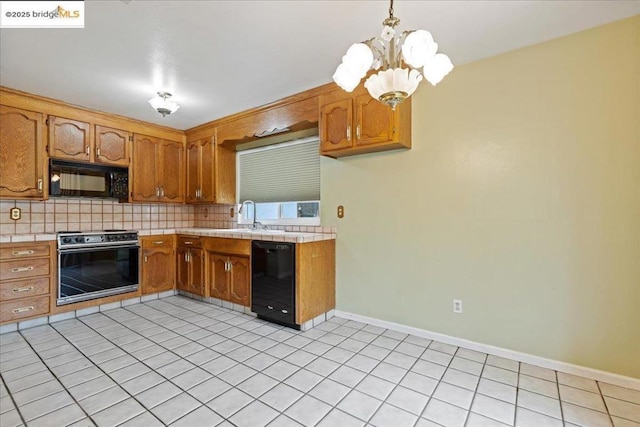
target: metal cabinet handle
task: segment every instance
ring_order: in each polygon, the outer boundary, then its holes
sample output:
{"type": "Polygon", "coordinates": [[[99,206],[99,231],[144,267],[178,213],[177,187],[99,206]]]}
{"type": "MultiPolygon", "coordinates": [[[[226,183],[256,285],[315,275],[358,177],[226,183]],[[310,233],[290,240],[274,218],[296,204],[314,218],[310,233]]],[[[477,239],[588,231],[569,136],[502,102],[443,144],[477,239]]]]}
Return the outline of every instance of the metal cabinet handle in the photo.
{"type": "Polygon", "coordinates": [[[361,127],[359,123],[356,128],[356,138],[359,139],[360,139],[361,133],[361,127]]]}
{"type": "Polygon", "coordinates": [[[147,263],[148,261],[148,256],[144,256],[144,263],[147,263]]]}
{"type": "Polygon", "coordinates": [[[12,292],[18,293],[22,292],[26,292],[31,291],[35,288],[33,286],[30,286],[26,287],[21,287],[12,289],[12,292]]]}
{"type": "Polygon", "coordinates": [[[96,153],[98,157],[101,156],[101,152],[100,148],[97,148],[96,151],[96,153]]]}
{"type": "Polygon", "coordinates": [[[185,245],[193,245],[193,242],[191,241],[186,241],[182,243],[185,245]]]}
{"type": "Polygon", "coordinates": [[[12,255],[15,256],[29,255],[34,254],[34,251],[32,250],[14,250],[13,252],[12,250],[12,255]]]}
{"type": "Polygon", "coordinates": [[[87,145],[86,148],[86,154],[89,155],[90,155],[90,146],[87,145]]]}
{"type": "Polygon", "coordinates": [[[185,260],[185,262],[189,262],[188,252],[185,252],[184,258],[185,260]]]}
{"type": "Polygon", "coordinates": [[[12,313],[16,314],[30,311],[34,309],[34,306],[30,306],[26,307],[18,308],[12,310],[12,313]]]}
{"type": "Polygon", "coordinates": [[[162,240],[158,240],[160,241],[153,241],[152,244],[157,245],[163,244],[165,242],[162,240]]]}
{"type": "Polygon", "coordinates": [[[160,189],[160,193],[161,197],[164,197],[165,195],[163,186],[161,186],[160,189]]]}
{"type": "Polygon", "coordinates": [[[273,310],[273,306],[268,305],[267,308],[273,310]]]}
{"type": "Polygon", "coordinates": [[[348,125],[346,130],[346,134],[347,140],[351,141],[351,125],[348,125]]]}
{"type": "Polygon", "coordinates": [[[42,193],[43,191],[43,179],[38,179],[37,182],[37,188],[39,193],[42,193]]]}
{"type": "Polygon", "coordinates": [[[35,270],[34,269],[33,265],[28,267],[20,267],[12,268],[12,270],[11,271],[15,273],[19,272],[23,272],[35,270]]]}
{"type": "Polygon", "coordinates": [[[160,196],[160,188],[158,187],[156,187],[156,197],[159,198],[160,196]]]}

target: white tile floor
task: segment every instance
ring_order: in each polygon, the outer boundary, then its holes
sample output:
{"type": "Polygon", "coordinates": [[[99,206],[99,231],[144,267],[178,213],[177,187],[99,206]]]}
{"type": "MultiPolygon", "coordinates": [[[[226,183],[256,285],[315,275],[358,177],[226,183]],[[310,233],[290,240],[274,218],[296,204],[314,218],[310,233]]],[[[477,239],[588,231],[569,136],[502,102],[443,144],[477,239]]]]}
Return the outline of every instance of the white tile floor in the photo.
{"type": "Polygon", "coordinates": [[[557,372],[336,317],[307,332],[293,331],[229,310],[176,296],[0,335],[0,374],[2,381],[0,400],[0,423],[1,427],[27,426],[212,426],[269,427],[296,426],[448,426],[640,426],[640,392],[557,372]]]}

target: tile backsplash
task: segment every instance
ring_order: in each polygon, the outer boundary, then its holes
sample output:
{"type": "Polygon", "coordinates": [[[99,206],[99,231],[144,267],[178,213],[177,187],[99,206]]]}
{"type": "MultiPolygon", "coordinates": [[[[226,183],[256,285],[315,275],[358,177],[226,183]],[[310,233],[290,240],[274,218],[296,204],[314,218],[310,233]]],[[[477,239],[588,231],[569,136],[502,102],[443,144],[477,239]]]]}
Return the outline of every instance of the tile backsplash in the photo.
{"type": "Polygon", "coordinates": [[[201,228],[238,228],[237,217],[237,205],[228,205],[218,204],[216,205],[199,205],[194,207],[195,213],[195,218],[194,227],[201,228]],[[233,218],[231,215],[231,209],[233,209],[233,218]]]}
{"type": "Polygon", "coordinates": [[[120,203],[112,200],[90,199],[55,199],[46,201],[26,201],[4,200],[0,201],[0,234],[5,235],[47,233],[52,233],[60,231],[95,231],[107,229],[134,229],[138,230],[186,227],[192,227],[195,223],[195,207],[184,205],[154,204],[140,204],[120,203]],[[10,218],[10,210],[13,206],[21,209],[22,216],[20,220],[15,221],[10,218]]]}

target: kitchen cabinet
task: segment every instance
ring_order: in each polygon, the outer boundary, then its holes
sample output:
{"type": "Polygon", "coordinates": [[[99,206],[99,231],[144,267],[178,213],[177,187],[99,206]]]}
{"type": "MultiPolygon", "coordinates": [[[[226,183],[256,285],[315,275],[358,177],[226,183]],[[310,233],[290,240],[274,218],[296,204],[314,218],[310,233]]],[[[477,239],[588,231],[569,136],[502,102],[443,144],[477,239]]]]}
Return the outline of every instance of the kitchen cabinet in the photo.
{"type": "Polygon", "coordinates": [[[48,194],[48,179],[44,177],[47,169],[47,160],[44,149],[43,117],[41,113],[0,105],[0,198],[19,199],[46,199],[48,194]]]}
{"type": "Polygon", "coordinates": [[[205,296],[205,278],[204,269],[205,265],[204,252],[201,248],[201,239],[196,237],[192,238],[189,236],[178,236],[176,275],[176,287],[177,289],[201,296],[205,296]]]}
{"type": "Polygon", "coordinates": [[[95,162],[125,167],[129,167],[130,153],[130,148],[131,134],[126,131],[103,126],[95,125],[95,162]]]}
{"type": "Polygon", "coordinates": [[[150,202],[165,202],[182,203],[184,199],[184,147],[182,143],[162,140],[154,137],[136,134],[134,138],[132,164],[130,171],[131,201],[150,202]]]}
{"type": "Polygon", "coordinates": [[[142,255],[141,282],[141,292],[143,295],[167,291],[175,288],[176,275],[175,270],[176,265],[175,261],[174,236],[159,235],[157,236],[146,236],[141,238],[142,255]]]}
{"type": "Polygon", "coordinates": [[[93,138],[91,125],[86,122],[53,116],[49,116],[47,120],[48,128],[48,147],[49,157],[67,160],[90,162],[92,159],[92,152],[93,138]]]}
{"type": "Polygon", "coordinates": [[[371,97],[365,89],[361,86],[351,94],[340,90],[319,96],[319,107],[320,117],[319,124],[320,146],[320,154],[333,158],[404,148],[411,148],[411,98],[407,99],[394,110],[371,97]]]}
{"type": "Polygon", "coordinates": [[[235,204],[235,178],[236,154],[234,149],[228,146],[224,147],[217,144],[216,135],[187,142],[186,202],[192,204],[209,204],[213,203],[230,204],[235,204]]]}
{"type": "Polygon", "coordinates": [[[215,203],[215,181],[216,171],[214,159],[215,141],[215,136],[194,141],[187,142],[186,153],[187,160],[186,183],[186,202],[194,204],[201,203],[215,203]]]}
{"type": "Polygon", "coordinates": [[[55,272],[55,242],[37,242],[35,243],[9,243],[0,245],[0,323],[7,323],[20,321],[35,317],[49,315],[51,304],[51,293],[55,294],[55,272]]]}
{"type": "Polygon", "coordinates": [[[86,122],[54,116],[49,116],[47,120],[48,128],[48,151],[51,158],[113,165],[125,167],[129,167],[129,146],[131,137],[130,133],[126,131],[98,125],[94,126],[86,122]]]}
{"type": "Polygon", "coordinates": [[[251,306],[250,277],[250,241],[241,239],[213,238],[204,238],[204,247],[206,251],[207,269],[206,283],[210,296],[244,306],[251,306]]]}

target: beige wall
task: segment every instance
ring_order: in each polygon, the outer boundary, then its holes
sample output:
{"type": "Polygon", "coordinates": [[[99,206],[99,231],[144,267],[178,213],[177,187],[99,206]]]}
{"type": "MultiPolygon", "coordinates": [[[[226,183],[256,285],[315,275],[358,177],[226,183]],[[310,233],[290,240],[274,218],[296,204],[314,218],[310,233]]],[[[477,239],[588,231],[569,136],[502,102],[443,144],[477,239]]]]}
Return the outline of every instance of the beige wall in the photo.
{"type": "Polygon", "coordinates": [[[640,377],[640,66],[640,15],[636,17],[459,67],[435,88],[423,83],[413,98],[413,150],[322,160],[323,225],[337,225],[337,309],[400,323],[492,345],[634,377],[640,377]],[[463,299],[464,314],[452,314],[452,298],[463,299]],[[345,205],[345,219],[337,220],[334,210],[339,203],[345,205]]]}

